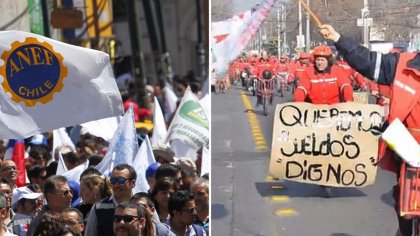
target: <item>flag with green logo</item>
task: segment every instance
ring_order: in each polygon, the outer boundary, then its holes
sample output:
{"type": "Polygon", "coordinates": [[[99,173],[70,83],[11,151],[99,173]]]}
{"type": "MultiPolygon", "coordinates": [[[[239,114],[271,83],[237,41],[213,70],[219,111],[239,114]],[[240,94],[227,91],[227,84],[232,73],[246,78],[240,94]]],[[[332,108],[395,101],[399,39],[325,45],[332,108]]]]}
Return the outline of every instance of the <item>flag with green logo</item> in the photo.
{"type": "Polygon", "coordinates": [[[209,121],[204,111],[204,110],[195,96],[191,91],[192,90],[188,87],[182,99],[168,130],[168,134],[166,138],[166,142],[176,139],[181,140],[187,143],[193,147],[198,149],[208,144],[209,138],[209,121]]]}

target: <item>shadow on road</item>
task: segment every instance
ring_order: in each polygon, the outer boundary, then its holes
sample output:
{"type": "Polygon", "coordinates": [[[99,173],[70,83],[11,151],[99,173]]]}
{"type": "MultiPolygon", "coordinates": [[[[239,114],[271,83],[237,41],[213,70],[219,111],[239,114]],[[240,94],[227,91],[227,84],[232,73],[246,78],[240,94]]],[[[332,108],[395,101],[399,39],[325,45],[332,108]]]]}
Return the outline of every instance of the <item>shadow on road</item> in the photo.
{"type": "Polygon", "coordinates": [[[394,206],[393,192],[392,187],[389,192],[382,194],[381,197],[382,202],[383,202],[388,205],[392,207],[394,206]]]}
{"type": "MultiPolygon", "coordinates": [[[[258,192],[262,197],[267,197],[275,195],[285,195],[291,198],[294,197],[327,197],[326,192],[324,187],[318,185],[301,183],[289,181],[283,182],[256,182],[255,185],[258,192]],[[280,188],[276,186],[282,186],[280,188]]],[[[356,188],[331,187],[331,197],[335,198],[342,197],[359,197],[366,196],[366,194],[360,190],[356,188]]]]}
{"type": "Polygon", "coordinates": [[[355,235],[344,233],[333,233],[329,236],[353,236],[355,235]]]}
{"type": "Polygon", "coordinates": [[[222,218],[228,215],[228,211],[224,205],[220,204],[212,204],[211,209],[212,207],[212,213],[211,218],[213,219],[217,219],[222,218]]]}

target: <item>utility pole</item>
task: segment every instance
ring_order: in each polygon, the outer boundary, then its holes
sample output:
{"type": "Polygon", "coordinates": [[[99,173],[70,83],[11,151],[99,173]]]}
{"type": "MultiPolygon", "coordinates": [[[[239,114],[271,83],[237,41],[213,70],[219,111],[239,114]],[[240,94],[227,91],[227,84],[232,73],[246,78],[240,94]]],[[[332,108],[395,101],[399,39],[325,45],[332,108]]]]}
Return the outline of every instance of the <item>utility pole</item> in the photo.
{"type": "Polygon", "coordinates": [[[287,17],[286,12],[287,14],[286,9],[283,5],[281,6],[282,12],[282,23],[283,39],[283,50],[285,51],[287,44],[286,26],[286,15],[287,17]]]}
{"type": "Polygon", "coordinates": [[[130,39],[132,51],[132,66],[136,83],[137,95],[137,100],[141,107],[145,107],[146,103],[145,91],[146,79],[143,69],[144,68],[143,64],[143,60],[140,46],[140,42],[137,25],[137,21],[135,0],[126,0],[126,5],[128,16],[128,20],[130,39]]]}
{"type": "Polygon", "coordinates": [[[370,11],[368,5],[368,0],[364,0],[364,8],[360,11],[362,12],[363,26],[363,43],[366,48],[369,48],[369,31],[368,18],[370,14],[370,11]]]}
{"type": "Polygon", "coordinates": [[[281,51],[281,47],[280,36],[281,32],[280,23],[280,9],[277,9],[277,43],[278,51],[277,49],[278,53],[278,59],[280,59],[281,51]]]}
{"type": "Polygon", "coordinates": [[[298,11],[299,11],[298,14],[298,19],[299,31],[298,42],[298,46],[299,48],[303,47],[302,42],[303,41],[302,38],[303,33],[302,24],[302,6],[300,1],[299,0],[298,11]]]}
{"type": "MultiPolygon", "coordinates": [[[[309,53],[310,49],[310,16],[308,11],[306,11],[306,52],[309,53]]],[[[307,6],[311,6],[308,4],[310,4],[310,0],[306,0],[307,6]]]]}

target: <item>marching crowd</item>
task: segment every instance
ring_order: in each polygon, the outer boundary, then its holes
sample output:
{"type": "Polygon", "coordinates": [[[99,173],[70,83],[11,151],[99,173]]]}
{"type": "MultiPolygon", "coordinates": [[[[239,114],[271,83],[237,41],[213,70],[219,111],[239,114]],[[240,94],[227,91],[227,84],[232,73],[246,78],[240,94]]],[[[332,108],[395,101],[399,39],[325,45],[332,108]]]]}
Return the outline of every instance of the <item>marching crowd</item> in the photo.
{"type": "MultiPolygon", "coordinates": [[[[53,148],[53,138],[52,131],[24,139],[25,170],[20,169],[7,153],[7,140],[0,142],[0,214],[0,235],[101,235],[142,235],[146,236],[163,235],[209,235],[209,173],[201,173],[201,149],[197,151],[196,158],[177,156],[169,144],[161,144],[153,146],[153,152],[156,162],[148,166],[145,172],[137,170],[127,163],[114,166],[110,174],[105,176],[94,167],[102,161],[109,143],[102,138],[79,130],[75,127],[66,128],[68,135],[74,138],[75,148],[65,145],[53,148]],[[89,160],[89,167],[83,171],[76,182],[56,173],[61,159],[68,171],[89,160]],[[141,174],[147,179],[149,190],[145,192],[134,192],[136,180],[141,174]],[[17,179],[23,172],[26,182],[18,183],[17,179]]],[[[125,111],[133,105],[136,124],[149,120],[151,122],[153,106],[153,95],[158,98],[159,103],[164,103],[165,99],[164,85],[149,86],[146,87],[149,105],[141,109],[128,92],[122,92],[125,111]]],[[[146,135],[152,136],[151,129],[141,125],[137,127],[138,143],[143,142],[146,135]]],[[[178,84],[186,77],[177,79],[177,89],[181,98],[184,91],[178,84]]],[[[188,81],[180,84],[189,85],[188,81]]],[[[170,117],[165,123],[170,123],[170,117]]]]}

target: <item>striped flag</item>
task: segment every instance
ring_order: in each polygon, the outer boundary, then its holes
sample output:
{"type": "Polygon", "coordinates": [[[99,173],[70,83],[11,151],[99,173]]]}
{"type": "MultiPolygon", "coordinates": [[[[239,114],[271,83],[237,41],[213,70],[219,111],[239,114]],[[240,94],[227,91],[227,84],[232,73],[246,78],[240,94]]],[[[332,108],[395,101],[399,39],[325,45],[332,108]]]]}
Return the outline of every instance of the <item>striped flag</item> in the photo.
{"type": "Polygon", "coordinates": [[[4,158],[4,160],[11,160],[16,164],[18,173],[17,176],[16,185],[17,187],[21,187],[26,185],[26,176],[25,155],[25,151],[24,140],[22,139],[10,139],[8,143],[6,152],[4,158]]]}

